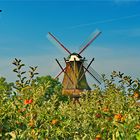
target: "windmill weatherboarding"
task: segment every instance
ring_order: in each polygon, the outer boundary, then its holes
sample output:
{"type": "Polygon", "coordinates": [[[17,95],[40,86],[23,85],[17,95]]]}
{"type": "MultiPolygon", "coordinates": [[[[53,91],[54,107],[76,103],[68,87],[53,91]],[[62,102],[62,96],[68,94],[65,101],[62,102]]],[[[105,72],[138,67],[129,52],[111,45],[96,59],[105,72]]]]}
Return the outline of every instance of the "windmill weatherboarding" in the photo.
{"type": "Polygon", "coordinates": [[[56,46],[62,47],[69,55],[67,58],[64,58],[64,63],[65,61],[66,66],[63,68],[58,60],[56,58],[56,61],[61,69],[61,72],[55,77],[58,78],[63,72],[64,74],[64,75],[62,83],[63,87],[62,94],[65,95],[69,95],[73,97],[79,97],[81,92],[85,91],[86,90],[91,90],[91,89],[88,84],[86,78],[86,73],[89,73],[100,85],[102,81],[102,80],[101,76],[91,67],[91,65],[94,60],[94,57],[89,63],[89,65],[86,61],[85,57],[82,57],[81,55],[88,46],[102,33],[99,31],[94,31],[89,37],[82,45],[80,51],[77,53],[72,53],[53,35],[49,32],[48,35],[48,39],[56,46]]]}

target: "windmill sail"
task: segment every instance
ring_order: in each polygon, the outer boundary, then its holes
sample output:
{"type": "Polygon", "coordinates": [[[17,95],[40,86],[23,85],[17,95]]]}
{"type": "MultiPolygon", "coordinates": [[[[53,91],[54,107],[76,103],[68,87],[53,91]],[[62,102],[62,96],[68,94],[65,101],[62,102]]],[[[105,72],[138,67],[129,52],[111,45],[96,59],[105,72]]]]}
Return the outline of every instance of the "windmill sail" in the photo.
{"type": "MultiPolygon", "coordinates": [[[[90,66],[89,67],[87,71],[97,82],[101,84],[103,81],[102,77],[90,66]]],[[[85,67],[89,66],[88,65],[85,61],[83,65],[85,66],[83,67],[85,67]]]]}
{"type": "Polygon", "coordinates": [[[79,82],[85,74],[88,70],[88,69],[94,60],[94,57],[90,62],[86,68],[86,70],[84,71],[79,79],[79,82]]]}
{"type": "Polygon", "coordinates": [[[63,68],[57,59],[56,58],[56,62],[57,62],[61,69],[66,75],[72,84],[74,84],[72,80],[71,79],[71,78],[68,74],[63,68]]]}
{"type": "Polygon", "coordinates": [[[82,44],[80,48],[81,48],[79,52],[80,55],[93,41],[102,33],[98,30],[97,30],[93,32],[83,44],[82,44]]]}
{"type": "Polygon", "coordinates": [[[56,37],[49,32],[47,36],[50,41],[51,42],[53,42],[51,43],[55,45],[55,46],[63,48],[67,53],[71,54],[71,53],[60,41],[59,42],[57,38],[56,40],[56,37]]]}
{"type": "Polygon", "coordinates": [[[66,67],[62,70],[60,70],[62,71],[58,73],[60,74],[56,74],[58,75],[54,78],[56,79],[65,71],[66,67]]]}

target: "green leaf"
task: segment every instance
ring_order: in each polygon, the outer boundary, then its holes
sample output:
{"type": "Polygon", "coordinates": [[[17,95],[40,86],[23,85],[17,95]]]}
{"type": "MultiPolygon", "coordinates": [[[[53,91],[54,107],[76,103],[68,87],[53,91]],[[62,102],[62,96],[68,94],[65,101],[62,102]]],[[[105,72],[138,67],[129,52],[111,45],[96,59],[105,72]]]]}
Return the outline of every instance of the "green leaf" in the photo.
{"type": "Polygon", "coordinates": [[[22,83],[24,83],[24,80],[28,77],[23,77],[21,80],[22,83]]]}
{"type": "Polygon", "coordinates": [[[19,74],[18,73],[17,77],[21,78],[21,75],[19,74]]]}
{"type": "Polygon", "coordinates": [[[34,67],[29,66],[30,68],[30,69],[34,71],[34,67]]]}
{"type": "Polygon", "coordinates": [[[22,72],[21,71],[21,75],[26,73],[26,71],[22,72]]]}
{"type": "Polygon", "coordinates": [[[19,71],[24,65],[25,67],[25,64],[24,64],[22,64],[18,66],[19,71]]]}
{"type": "Polygon", "coordinates": [[[15,61],[18,62],[18,60],[19,59],[15,58],[15,61]]]}
{"type": "Polygon", "coordinates": [[[14,64],[16,67],[17,65],[17,64],[15,61],[11,63],[14,64]]]}
{"type": "Polygon", "coordinates": [[[14,72],[18,73],[18,71],[16,67],[13,71],[14,72]]]}
{"type": "Polygon", "coordinates": [[[40,73],[34,73],[34,75],[38,75],[40,73]]]}

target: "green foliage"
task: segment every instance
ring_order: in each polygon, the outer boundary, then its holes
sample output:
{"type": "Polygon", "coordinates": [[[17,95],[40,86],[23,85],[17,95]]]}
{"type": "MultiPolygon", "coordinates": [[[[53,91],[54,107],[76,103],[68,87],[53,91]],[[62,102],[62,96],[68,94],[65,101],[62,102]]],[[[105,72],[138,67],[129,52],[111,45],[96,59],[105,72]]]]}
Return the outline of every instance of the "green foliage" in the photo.
{"type": "Polygon", "coordinates": [[[4,96],[9,96],[11,93],[13,85],[13,83],[8,83],[6,82],[6,78],[2,77],[0,77],[0,98],[2,98],[4,96]]]}
{"type": "Polygon", "coordinates": [[[14,87],[14,88],[18,90],[20,93],[21,89],[22,89],[32,85],[33,83],[34,85],[35,80],[34,82],[34,78],[37,74],[38,75],[37,71],[36,73],[37,67],[38,66],[34,67],[29,66],[31,67],[29,67],[30,69],[28,72],[29,73],[28,78],[28,80],[26,75],[25,77],[26,71],[24,71],[22,70],[25,65],[25,63],[24,65],[20,59],[19,60],[15,58],[15,61],[14,59],[13,64],[16,68],[13,69],[13,73],[14,72],[17,74],[18,80],[17,79],[14,87]]]}
{"type": "MultiPolygon", "coordinates": [[[[104,74],[104,80],[105,88],[101,89],[98,85],[94,85],[94,90],[90,92],[81,93],[80,104],[74,104],[69,98],[65,99],[61,94],[62,84],[50,76],[46,76],[34,78],[32,77],[32,82],[26,83],[27,79],[22,83],[22,75],[21,69],[19,65],[21,65],[21,61],[17,60],[15,65],[19,67],[14,71],[21,76],[18,76],[20,84],[24,84],[20,86],[20,90],[16,90],[17,94],[8,99],[5,104],[1,104],[0,113],[0,139],[20,139],[24,140],[28,139],[35,140],[40,139],[53,140],[58,139],[63,140],[74,140],[72,139],[81,140],[95,140],[139,140],[140,136],[140,107],[135,103],[139,98],[139,88],[140,80],[131,80],[131,84],[129,83],[131,78],[129,77],[125,78],[124,74],[113,72],[110,79],[105,78],[104,74]],[[134,86],[132,85],[137,84],[134,86]]],[[[2,91],[6,93],[5,89],[2,91]]]]}
{"type": "Polygon", "coordinates": [[[12,89],[14,84],[12,83],[10,83],[6,82],[6,78],[2,77],[0,77],[0,106],[1,106],[6,103],[8,99],[9,99],[11,94],[12,94],[12,89]]]}
{"type": "Polygon", "coordinates": [[[59,79],[55,79],[50,76],[41,76],[43,77],[38,77],[35,79],[36,83],[37,88],[38,87],[43,87],[41,88],[45,91],[44,94],[45,92],[44,96],[45,100],[48,100],[52,97],[50,96],[56,95],[57,95],[57,96],[59,99],[59,101],[68,102],[68,98],[67,96],[63,96],[61,93],[62,89],[62,84],[57,80],[59,79]]]}
{"type": "Polygon", "coordinates": [[[51,95],[55,94],[59,95],[58,94],[60,95],[62,89],[62,85],[61,84],[58,80],[54,79],[50,76],[44,76],[40,77],[37,77],[36,80],[37,86],[42,86],[45,91],[46,97],[49,98],[50,98],[51,95]]]}

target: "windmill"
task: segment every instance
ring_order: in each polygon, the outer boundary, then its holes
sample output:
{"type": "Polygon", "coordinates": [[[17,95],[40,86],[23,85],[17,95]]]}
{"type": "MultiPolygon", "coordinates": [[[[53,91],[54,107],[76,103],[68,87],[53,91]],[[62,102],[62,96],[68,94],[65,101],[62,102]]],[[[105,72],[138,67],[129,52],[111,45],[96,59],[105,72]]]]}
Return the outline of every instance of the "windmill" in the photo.
{"type": "Polygon", "coordinates": [[[102,80],[101,76],[91,67],[91,65],[94,60],[94,57],[89,63],[89,64],[85,61],[87,61],[84,56],[83,58],[81,55],[88,46],[102,33],[99,31],[94,31],[89,37],[82,45],[80,51],[77,53],[72,53],[56,38],[53,34],[49,32],[48,35],[48,39],[55,45],[61,47],[68,53],[68,57],[64,59],[65,64],[67,65],[63,68],[59,61],[56,58],[56,61],[61,69],[61,72],[55,77],[58,78],[63,72],[64,74],[64,75],[62,83],[63,87],[62,94],[65,95],[69,95],[76,98],[76,97],[80,97],[80,93],[86,90],[91,90],[91,89],[88,84],[86,78],[86,73],[89,73],[100,85],[102,81],[102,80]]]}

